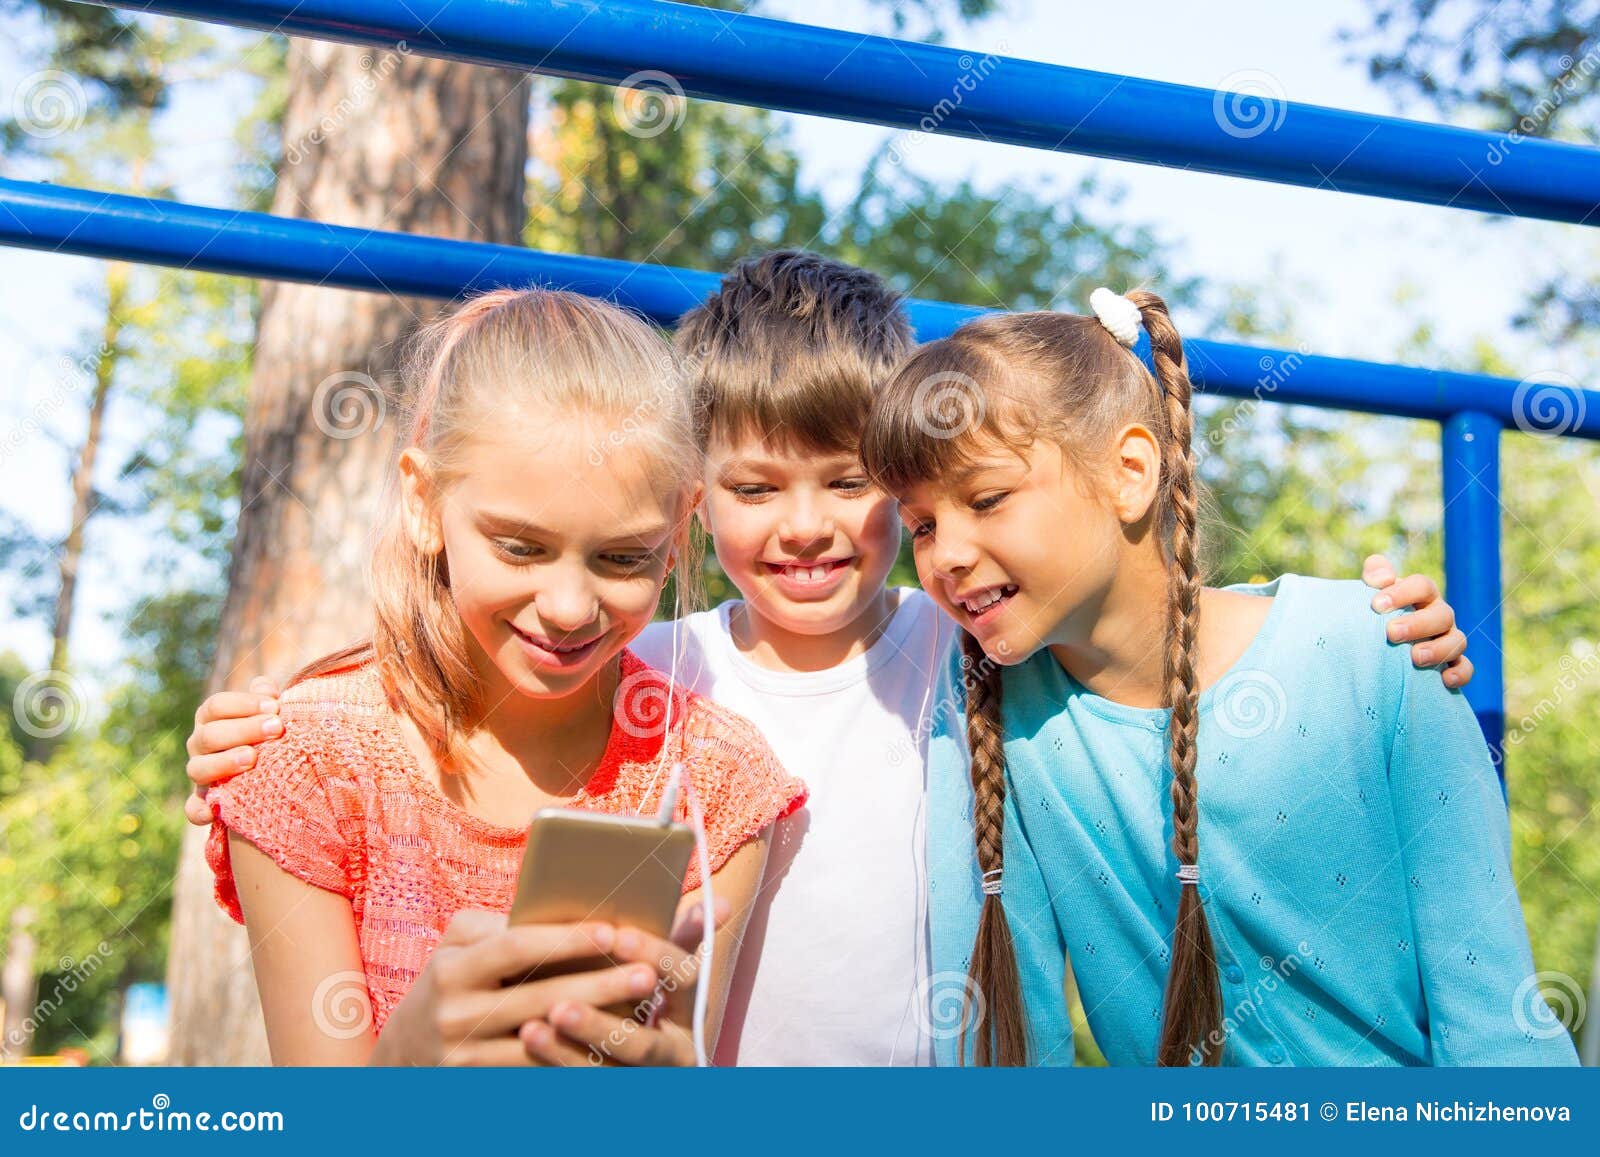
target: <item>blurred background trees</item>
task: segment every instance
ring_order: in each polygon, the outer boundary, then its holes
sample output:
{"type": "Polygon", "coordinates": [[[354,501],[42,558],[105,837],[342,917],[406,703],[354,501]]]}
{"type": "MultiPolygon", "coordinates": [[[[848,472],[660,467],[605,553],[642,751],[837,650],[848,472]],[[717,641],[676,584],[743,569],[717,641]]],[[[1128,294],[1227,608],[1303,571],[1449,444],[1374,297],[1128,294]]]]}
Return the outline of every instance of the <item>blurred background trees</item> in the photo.
{"type": "MultiPolygon", "coordinates": [[[[54,376],[60,467],[70,501],[64,536],[42,536],[15,506],[0,507],[0,562],[18,613],[48,625],[49,654],[0,653],[0,695],[14,706],[0,732],[0,948],[10,1056],[81,1047],[97,1062],[115,1060],[121,995],[133,983],[165,980],[173,997],[173,1061],[258,1064],[266,1060],[242,933],[215,909],[197,830],[184,831],[183,742],[202,694],[264,672],[279,677],[357,634],[366,614],[361,569],[381,473],[398,430],[397,348],[439,303],[108,264],[82,290],[97,320],[54,376]],[[159,543],[153,568],[118,576],[120,655],[88,671],[71,648],[85,556],[112,549],[117,527],[159,543]]],[[[875,269],[911,294],[999,307],[1078,307],[1094,284],[1159,286],[1190,332],[1295,348],[1296,319],[1271,287],[1191,274],[1166,223],[1131,219],[1117,188],[1096,175],[996,189],[978,179],[929,180],[886,146],[842,200],[811,179],[783,119],[762,111],[654,97],[383,52],[254,36],[51,0],[0,0],[0,15],[31,69],[75,78],[83,118],[74,131],[43,138],[0,120],[7,174],[171,197],[173,142],[162,135],[176,98],[225,82],[249,86],[246,114],[230,127],[232,204],[341,223],[716,270],[762,247],[802,245],[875,269]]],[[[1600,457],[1593,446],[1510,433],[1503,439],[1508,727],[1535,718],[1509,756],[1516,866],[1539,967],[1588,983],[1600,918],[1600,843],[1592,838],[1600,788],[1600,752],[1585,726],[1600,713],[1600,602],[1588,588],[1600,562],[1600,457]]],[[[1213,582],[1233,582],[1290,571],[1354,577],[1366,552],[1389,551],[1411,568],[1441,574],[1438,436],[1433,425],[1205,398],[1196,438],[1215,505],[1208,546],[1213,582]]],[[[1377,79],[1436,116],[1594,143],[1593,4],[1494,6],[1486,0],[1370,0],[1370,19],[1346,39],[1377,79]]],[[[1522,326],[1586,348],[1595,342],[1596,297],[1576,266],[1522,303],[1522,326]]],[[[996,9],[994,0],[861,0],[862,18],[908,35],[952,38],[996,9]]],[[[1521,376],[1489,342],[1443,344],[1430,328],[1420,287],[1395,301],[1418,320],[1394,359],[1521,376]]],[[[712,561],[706,574],[713,601],[733,593],[712,561]]],[[[895,579],[916,581],[905,557],[895,579]]]]}

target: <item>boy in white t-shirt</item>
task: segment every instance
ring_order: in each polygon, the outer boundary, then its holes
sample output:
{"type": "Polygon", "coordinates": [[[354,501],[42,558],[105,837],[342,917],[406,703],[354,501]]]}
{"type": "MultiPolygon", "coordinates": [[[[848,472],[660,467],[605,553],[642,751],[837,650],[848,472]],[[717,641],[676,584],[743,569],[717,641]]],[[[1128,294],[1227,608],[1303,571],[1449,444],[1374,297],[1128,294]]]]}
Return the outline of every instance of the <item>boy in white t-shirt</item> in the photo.
{"type": "MultiPolygon", "coordinates": [[[[903,537],[896,504],[864,476],[856,451],[872,392],[914,345],[901,298],[871,273],[809,253],[783,250],[739,263],[709,300],[682,318],[675,341],[691,365],[707,492],[700,510],[722,569],[743,597],[676,622],[652,623],[630,646],[640,658],[664,671],[677,659],[677,681],[747,717],[760,728],[787,769],[810,787],[809,805],[778,823],[759,899],[748,923],[716,1049],[717,1064],[931,1065],[933,1036],[959,1030],[963,977],[948,978],[950,992],[928,973],[923,807],[925,743],[935,681],[958,629],[921,590],[886,585],[903,537]]],[[[211,823],[203,788],[252,766],[255,744],[280,735],[272,684],[257,679],[250,694],[219,692],[202,704],[190,742],[189,774],[198,786],[185,809],[192,823],[211,823]]],[[[1418,605],[1419,613],[1394,620],[1411,640],[1431,639],[1428,664],[1451,664],[1446,678],[1458,686],[1471,672],[1451,611],[1426,579],[1411,578],[1386,590],[1397,606],[1418,605]]],[[[1374,587],[1395,582],[1386,565],[1367,570],[1374,587]]]]}

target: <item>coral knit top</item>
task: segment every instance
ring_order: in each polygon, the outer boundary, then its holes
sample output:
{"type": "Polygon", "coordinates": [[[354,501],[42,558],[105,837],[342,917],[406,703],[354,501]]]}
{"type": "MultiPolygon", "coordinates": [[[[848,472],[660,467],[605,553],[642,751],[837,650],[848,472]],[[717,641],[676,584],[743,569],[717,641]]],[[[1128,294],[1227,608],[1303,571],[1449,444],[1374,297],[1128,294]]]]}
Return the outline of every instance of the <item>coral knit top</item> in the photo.
{"type": "MultiPolygon", "coordinates": [[[[261,747],[257,767],[208,791],[215,816],[206,847],[218,904],[236,921],[244,923],[229,855],[229,829],[247,839],[290,874],[351,900],[376,1032],[412,985],[455,913],[466,908],[510,912],[527,831],[476,817],[445,797],[409,749],[382,688],[376,662],[368,660],[294,684],[279,699],[285,735],[261,747]]],[[[668,678],[624,649],[610,736],[599,767],[571,806],[614,814],[655,813],[668,775],[656,773],[662,742],[670,739],[669,765],[680,758],[702,806],[713,872],[763,828],[803,805],[808,789],[786,773],[753,723],[696,693],[675,687],[670,731],[663,732],[668,678]]],[[[698,862],[691,860],[685,892],[700,885],[698,862]]],[[[678,803],[679,818],[686,819],[686,794],[678,803]]]]}

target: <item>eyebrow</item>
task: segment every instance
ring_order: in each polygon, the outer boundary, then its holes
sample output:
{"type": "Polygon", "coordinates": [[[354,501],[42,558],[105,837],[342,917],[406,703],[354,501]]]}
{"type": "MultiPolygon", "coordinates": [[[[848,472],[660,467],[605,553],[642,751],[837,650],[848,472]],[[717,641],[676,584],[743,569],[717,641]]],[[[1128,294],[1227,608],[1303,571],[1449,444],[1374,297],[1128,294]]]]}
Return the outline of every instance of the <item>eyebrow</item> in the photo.
{"type": "MultiPolygon", "coordinates": [[[[477,516],[477,520],[483,528],[495,532],[519,536],[560,537],[557,533],[521,517],[490,511],[482,511],[477,516]]],[[[642,542],[667,535],[672,527],[666,522],[653,522],[639,527],[624,528],[609,536],[606,541],[637,541],[642,542]]]]}
{"type": "MultiPolygon", "coordinates": [[[[788,460],[759,458],[747,456],[742,456],[723,463],[718,470],[719,476],[726,476],[742,470],[760,471],[765,469],[782,468],[788,464],[788,460]]],[[[841,454],[823,458],[819,457],[813,460],[831,466],[860,468],[859,459],[846,454],[841,454]]]]}
{"type": "Polygon", "coordinates": [[[952,472],[949,476],[949,481],[953,484],[960,484],[985,471],[1008,468],[1025,470],[1025,464],[1013,459],[988,458],[976,461],[957,471],[952,472]]]}

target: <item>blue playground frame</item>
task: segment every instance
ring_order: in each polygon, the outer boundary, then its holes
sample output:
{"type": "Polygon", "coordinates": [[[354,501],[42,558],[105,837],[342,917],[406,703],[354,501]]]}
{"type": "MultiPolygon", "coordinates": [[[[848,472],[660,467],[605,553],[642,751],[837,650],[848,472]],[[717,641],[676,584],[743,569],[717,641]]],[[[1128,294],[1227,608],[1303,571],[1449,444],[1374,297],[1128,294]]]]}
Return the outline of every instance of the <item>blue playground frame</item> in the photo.
{"type": "MultiPolygon", "coordinates": [[[[493,65],[610,84],[635,83],[647,71],[686,96],[1351,193],[1578,224],[1600,224],[1600,150],[1529,138],[1510,148],[1494,134],[998,57],[653,0],[86,0],[108,6],[493,65]],[[1268,123],[1270,130],[1244,133],[1232,125],[1268,123]],[[1225,100],[1235,112],[1232,124],[1217,111],[1225,100]]],[[[346,227],[0,178],[0,244],[239,275],[447,299],[500,286],[542,283],[606,297],[668,326],[716,287],[713,273],[346,227]]],[[[1600,440],[1600,393],[1584,389],[1194,340],[1186,342],[1195,387],[1206,393],[1433,420],[1441,423],[1446,585],[1478,671],[1465,692],[1503,777],[1504,699],[1498,437],[1505,428],[1600,440]]],[[[919,299],[909,307],[920,341],[943,336],[984,309],[919,299]]]]}

